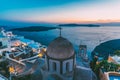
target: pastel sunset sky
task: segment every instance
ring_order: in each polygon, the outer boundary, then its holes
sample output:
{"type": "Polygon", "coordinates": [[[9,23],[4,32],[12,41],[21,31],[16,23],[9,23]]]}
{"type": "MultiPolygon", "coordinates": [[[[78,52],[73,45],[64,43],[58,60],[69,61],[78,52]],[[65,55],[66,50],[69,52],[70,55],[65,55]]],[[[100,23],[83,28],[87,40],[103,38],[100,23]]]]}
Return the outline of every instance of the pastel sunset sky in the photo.
{"type": "Polygon", "coordinates": [[[120,22],[120,0],[0,0],[0,20],[16,21],[25,22],[50,22],[55,23],[68,22],[75,22],[79,23],[84,22],[120,22]]]}

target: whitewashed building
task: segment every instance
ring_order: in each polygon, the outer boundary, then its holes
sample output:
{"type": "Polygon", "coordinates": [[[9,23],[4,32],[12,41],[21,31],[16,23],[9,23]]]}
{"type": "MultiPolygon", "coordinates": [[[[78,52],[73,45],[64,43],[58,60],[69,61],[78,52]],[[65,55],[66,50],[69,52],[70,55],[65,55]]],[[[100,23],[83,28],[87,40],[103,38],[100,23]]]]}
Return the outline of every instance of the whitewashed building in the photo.
{"type": "Polygon", "coordinates": [[[2,52],[5,51],[9,51],[10,49],[8,39],[6,36],[5,37],[1,31],[0,34],[0,55],[2,55],[2,52]]]}

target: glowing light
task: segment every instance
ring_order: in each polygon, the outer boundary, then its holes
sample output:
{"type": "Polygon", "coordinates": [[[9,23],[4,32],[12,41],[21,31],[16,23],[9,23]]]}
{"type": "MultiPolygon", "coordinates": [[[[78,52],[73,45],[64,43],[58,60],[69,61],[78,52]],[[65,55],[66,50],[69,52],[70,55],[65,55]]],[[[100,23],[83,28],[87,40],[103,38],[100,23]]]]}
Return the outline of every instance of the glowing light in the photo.
{"type": "Polygon", "coordinates": [[[15,48],[11,48],[12,52],[13,51],[17,50],[15,48]]]}
{"type": "Polygon", "coordinates": [[[15,46],[19,46],[21,44],[19,42],[15,42],[14,45],[15,46]]]}
{"type": "Polygon", "coordinates": [[[10,73],[14,73],[15,71],[13,67],[9,67],[9,71],[10,73]]]}
{"type": "Polygon", "coordinates": [[[48,50],[45,48],[43,48],[43,51],[46,52],[48,50]]]}
{"type": "Polygon", "coordinates": [[[96,64],[97,64],[101,63],[97,61],[96,64]]]}
{"type": "Polygon", "coordinates": [[[32,49],[33,52],[36,52],[36,49],[32,49]]]}
{"type": "Polygon", "coordinates": [[[42,53],[39,53],[38,56],[39,57],[41,58],[43,55],[42,53]]]}
{"type": "Polygon", "coordinates": [[[24,45],[22,46],[27,46],[27,44],[25,43],[21,43],[24,45]]]}

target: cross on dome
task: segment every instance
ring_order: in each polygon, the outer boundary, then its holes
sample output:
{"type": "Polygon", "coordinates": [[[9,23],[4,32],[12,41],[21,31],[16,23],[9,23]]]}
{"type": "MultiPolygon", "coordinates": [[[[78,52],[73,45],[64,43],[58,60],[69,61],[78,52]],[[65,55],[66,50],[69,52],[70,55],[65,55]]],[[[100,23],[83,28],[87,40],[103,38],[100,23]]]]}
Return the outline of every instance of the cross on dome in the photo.
{"type": "Polygon", "coordinates": [[[61,27],[57,28],[60,30],[60,35],[59,33],[60,36],[61,38],[62,33],[61,32],[62,32],[62,28],[61,27]]]}

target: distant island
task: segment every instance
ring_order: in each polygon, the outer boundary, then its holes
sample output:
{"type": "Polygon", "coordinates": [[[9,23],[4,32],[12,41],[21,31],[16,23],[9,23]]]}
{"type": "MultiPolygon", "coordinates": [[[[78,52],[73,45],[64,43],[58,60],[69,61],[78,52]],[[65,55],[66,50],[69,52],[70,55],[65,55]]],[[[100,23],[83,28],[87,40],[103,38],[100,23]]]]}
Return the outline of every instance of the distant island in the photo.
{"type": "Polygon", "coordinates": [[[69,26],[67,27],[77,26],[90,27],[100,27],[100,25],[94,24],[79,24],[71,23],[69,24],[60,24],[57,26],[69,26]]]}
{"type": "Polygon", "coordinates": [[[26,27],[18,28],[10,29],[13,31],[22,31],[33,32],[36,31],[34,32],[43,31],[47,31],[53,29],[57,29],[57,27],[50,27],[38,26],[29,26],[31,27],[26,27]]]}

